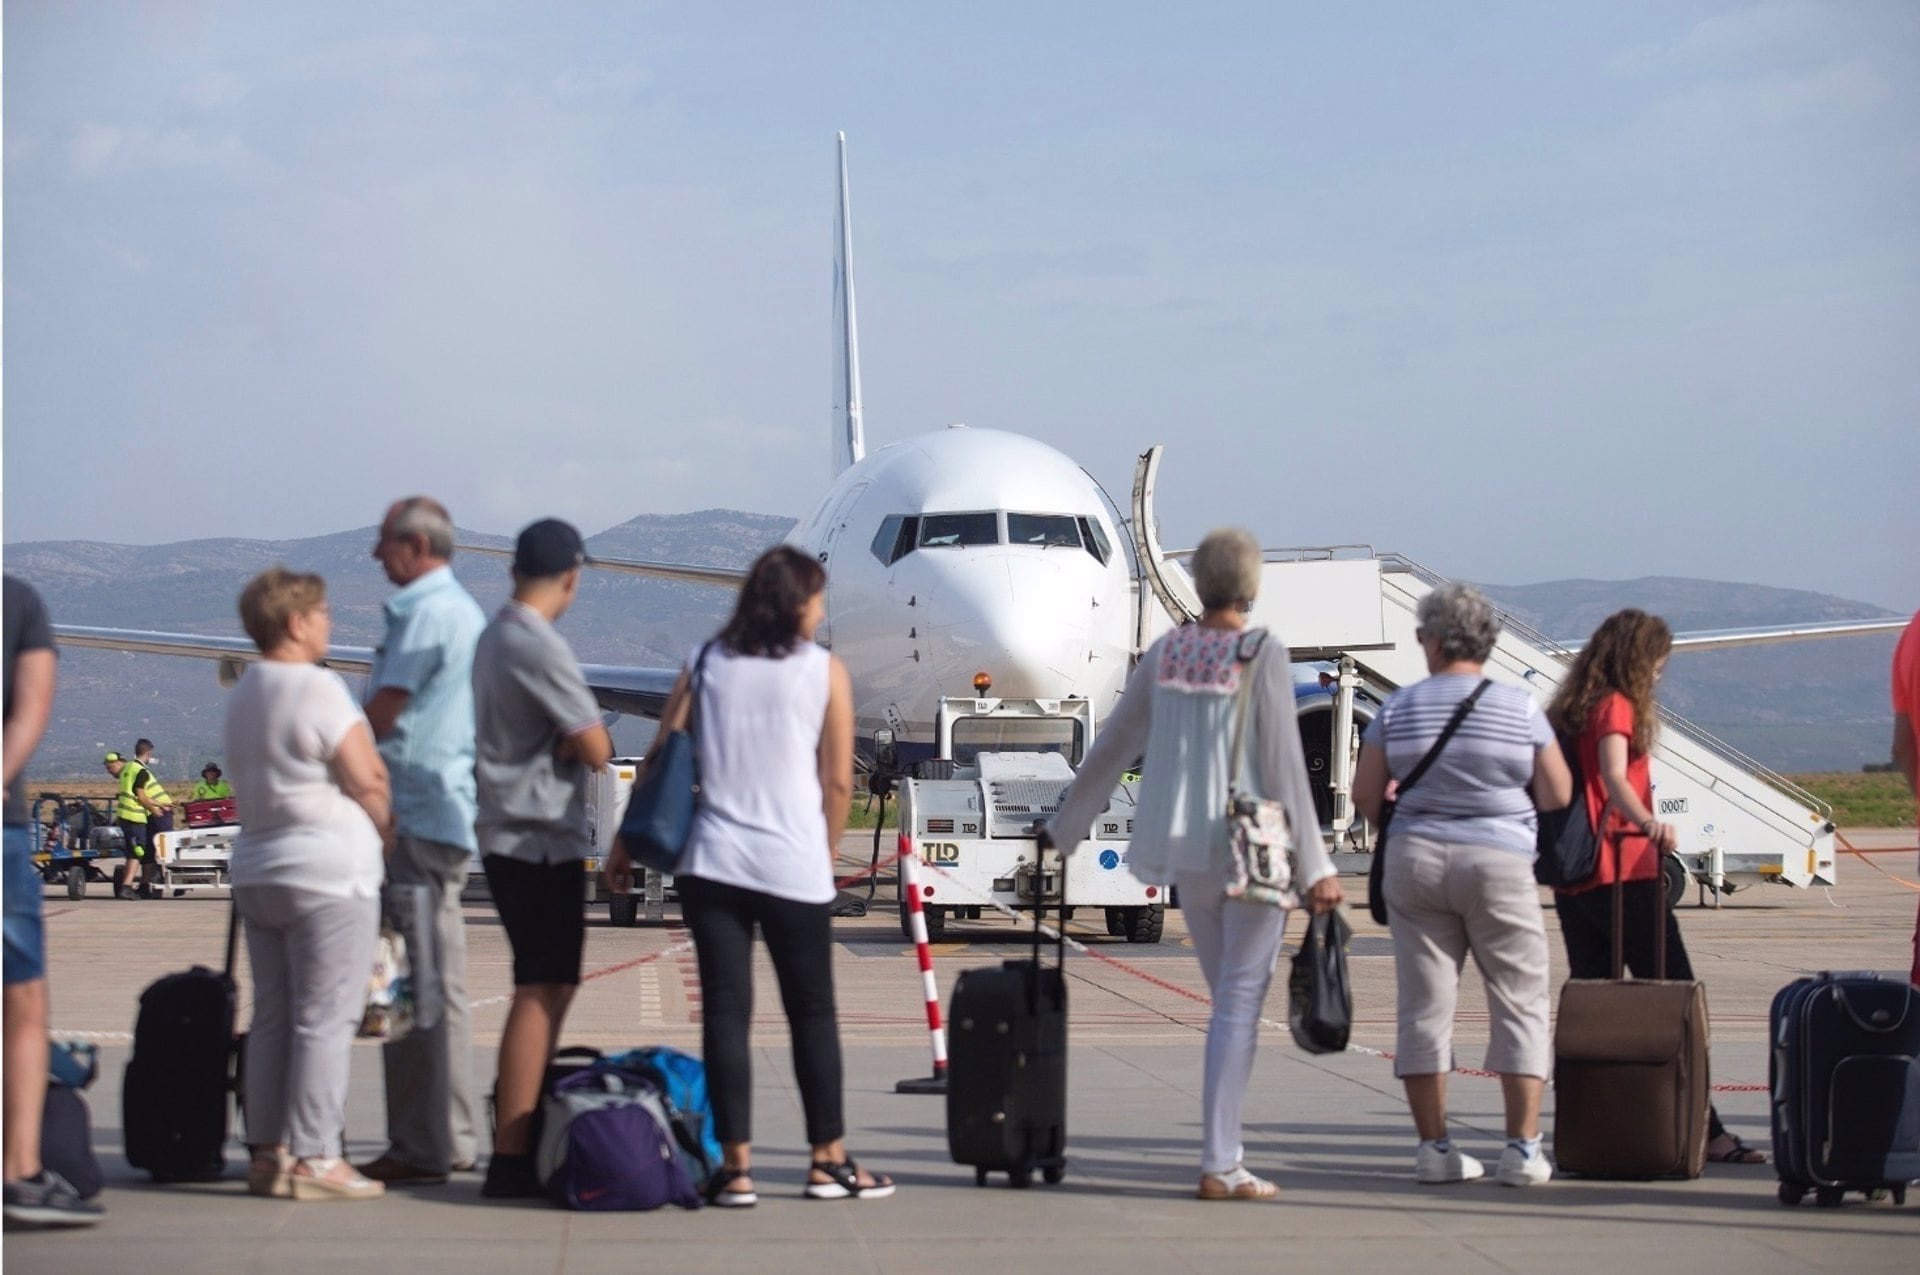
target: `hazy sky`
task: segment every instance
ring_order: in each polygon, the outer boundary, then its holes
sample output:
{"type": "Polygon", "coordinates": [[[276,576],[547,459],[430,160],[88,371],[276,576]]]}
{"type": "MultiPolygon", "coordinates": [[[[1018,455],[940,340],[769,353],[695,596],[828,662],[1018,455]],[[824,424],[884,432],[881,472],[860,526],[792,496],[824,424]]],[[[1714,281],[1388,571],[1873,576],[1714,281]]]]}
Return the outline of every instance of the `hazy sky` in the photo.
{"type": "Polygon", "coordinates": [[[33,3],[5,4],[5,537],[157,542],[223,534],[283,538],[371,523],[395,495],[432,490],[469,526],[503,532],[553,512],[595,531],[633,515],[717,506],[802,514],[827,482],[833,133],[849,133],[869,443],[876,445],[954,420],[1027,432],[1072,454],[1124,500],[1135,453],[1164,441],[1161,517],[1169,544],[1237,520],[1274,545],[1367,542],[1479,580],[1692,575],[1823,589],[1907,610],[1920,603],[1920,7],[1909,2],[1073,5],[33,3]]]}

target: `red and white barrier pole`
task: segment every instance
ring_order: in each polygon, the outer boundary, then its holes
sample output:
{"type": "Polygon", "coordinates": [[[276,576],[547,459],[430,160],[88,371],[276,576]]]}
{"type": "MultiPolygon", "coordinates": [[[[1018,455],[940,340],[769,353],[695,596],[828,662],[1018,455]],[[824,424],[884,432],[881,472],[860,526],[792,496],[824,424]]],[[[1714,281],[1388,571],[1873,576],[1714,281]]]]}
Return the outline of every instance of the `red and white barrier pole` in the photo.
{"type": "Polygon", "coordinates": [[[921,894],[917,880],[917,859],[909,831],[904,828],[900,832],[898,846],[898,889],[906,905],[911,937],[914,943],[922,980],[932,1051],[932,1076],[904,1079],[896,1084],[896,1093],[945,1093],[947,1088],[947,1054],[939,1000],[921,894]]]}

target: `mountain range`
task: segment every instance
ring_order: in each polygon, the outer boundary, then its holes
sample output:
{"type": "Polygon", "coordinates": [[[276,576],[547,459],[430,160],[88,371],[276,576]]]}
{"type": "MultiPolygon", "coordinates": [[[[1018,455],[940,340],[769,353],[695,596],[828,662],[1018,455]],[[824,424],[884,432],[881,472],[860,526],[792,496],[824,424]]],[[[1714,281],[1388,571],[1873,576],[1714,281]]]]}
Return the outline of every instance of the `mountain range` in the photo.
{"type": "MultiPolygon", "coordinates": [[[[381,634],[381,606],[393,589],[372,557],[374,526],[294,540],[211,539],[142,547],[75,540],[6,544],[5,568],[36,586],[57,622],[210,634],[239,634],[235,600],[244,580],[275,561],[326,576],[336,643],[372,645],[381,634]]],[[[1782,771],[1852,769],[1887,758],[1892,725],[1886,687],[1893,637],[1844,639],[1675,656],[1662,685],[1663,702],[1762,762],[1782,771]]],[[[63,652],[55,718],[30,770],[30,784],[99,773],[99,754],[145,736],[157,741],[162,779],[183,782],[220,749],[223,699],[210,662],[77,649],[63,652]]],[[[1481,585],[1498,604],[1538,630],[1560,638],[1580,638],[1618,607],[1636,605],[1665,616],[1677,631],[1887,616],[1882,608],[1818,593],[1676,577],[1623,581],[1566,580],[1515,586],[1481,585]]],[[[657,666],[677,662],[724,618],[729,598],[709,587],[589,571],[578,602],[560,625],[583,661],[657,666]]],[[[791,519],[724,509],[669,516],[641,515],[588,538],[591,554],[715,565],[743,565],[790,530],[791,519]]],[[[455,571],[489,613],[510,591],[505,560],[457,555],[455,571]]],[[[621,750],[637,750],[652,733],[652,724],[623,718],[614,732],[621,750]]],[[[506,536],[462,530],[462,543],[506,546],[506,536]]]]}

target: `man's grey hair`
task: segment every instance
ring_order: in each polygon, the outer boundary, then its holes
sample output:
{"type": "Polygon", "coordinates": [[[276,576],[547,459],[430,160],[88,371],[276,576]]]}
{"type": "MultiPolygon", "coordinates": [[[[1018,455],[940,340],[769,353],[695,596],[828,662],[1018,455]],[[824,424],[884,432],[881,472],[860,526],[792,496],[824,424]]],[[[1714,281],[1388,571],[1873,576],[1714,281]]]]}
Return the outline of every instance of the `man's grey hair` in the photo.
{"type": "Polygon", "coordinates": [[[1435,589],[1420,599],[1416,613],[1418,625],[1425,638],[1438,643],[1443,657],[1449,662],[1483,663],[1490,654],[1501,631],[1499,614],[1485,596],[1468,583],[1450,583],[1435,589]]]}
{"type": "Polygon", "coordinates": [[[425,539],[430,553],[435,558],[450,559],[453,553],[455,539],[453,522],[446,508],[438,501],[426,496],[413,496],[398,502],[398,511],[394,520],[393,533],[397,536],[419,535],[425,539]]]}
{"type": "Polygon", "coordinates": [[[1203,540],[1191,559],[1191,576],[1200,601],[1207,610],[1219,610],[1250,602],[1257,596],[1261,572],[1261,549],[1252,534],[1237,527],[1212,531],[1203,540]]]}

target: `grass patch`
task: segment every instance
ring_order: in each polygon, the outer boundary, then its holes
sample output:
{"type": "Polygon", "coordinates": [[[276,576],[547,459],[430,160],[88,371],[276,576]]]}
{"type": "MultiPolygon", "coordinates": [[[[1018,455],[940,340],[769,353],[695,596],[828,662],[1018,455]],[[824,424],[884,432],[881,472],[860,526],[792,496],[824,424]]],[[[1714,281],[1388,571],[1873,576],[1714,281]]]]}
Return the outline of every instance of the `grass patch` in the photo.
{"type": "Polygon", "coordinates": [[[1841,827],[1893,827],[1912,826],[1915,819],[1915,799],[1900,774],[1889,772],[1826,772],[1788,775],[1791,780],[1812,792],[1833,807],[1835,823],[1841,827]]]}
{"type": "MultiPolygon", "coordinates": [[[[850,813],[847,825],[848,830],[870,830],[874,828],[879,817],[879,803],[876,798],[870,805],[867,798],[861,794],[856,794],[850,813]]],[[[897,827],[896,804],[890,798],[886,804],[885,822],[881,826],[887,828],[897,827]]]]}

